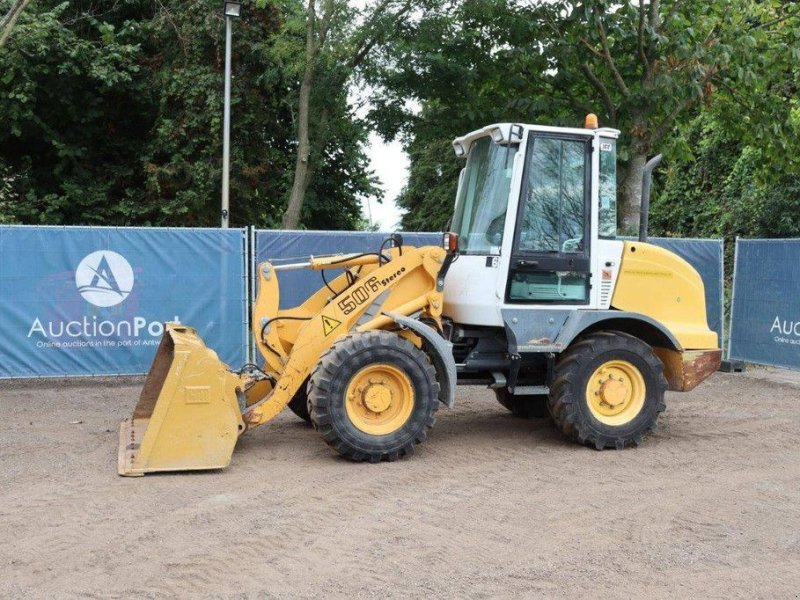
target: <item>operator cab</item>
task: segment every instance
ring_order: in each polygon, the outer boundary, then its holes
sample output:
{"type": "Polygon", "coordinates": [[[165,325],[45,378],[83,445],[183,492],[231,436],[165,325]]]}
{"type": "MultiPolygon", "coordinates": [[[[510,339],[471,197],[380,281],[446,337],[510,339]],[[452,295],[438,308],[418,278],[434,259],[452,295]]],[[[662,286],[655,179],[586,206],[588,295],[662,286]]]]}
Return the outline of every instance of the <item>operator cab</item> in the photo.
{"type": "Polygon", "coordinates": [[[452,229],[459,235],[460,257],[452,266],[445,281],[445,315],[460,325],[502,327],[521,311],[563,309],[607,309],[620,262],[623,243],[616,240],[616,142],[620,131],[596,127],[596,118],[583,128],[562,128],[505,123],[491,125],[454,140],[455,155],[467,159],[460,175],[452,229]]]}

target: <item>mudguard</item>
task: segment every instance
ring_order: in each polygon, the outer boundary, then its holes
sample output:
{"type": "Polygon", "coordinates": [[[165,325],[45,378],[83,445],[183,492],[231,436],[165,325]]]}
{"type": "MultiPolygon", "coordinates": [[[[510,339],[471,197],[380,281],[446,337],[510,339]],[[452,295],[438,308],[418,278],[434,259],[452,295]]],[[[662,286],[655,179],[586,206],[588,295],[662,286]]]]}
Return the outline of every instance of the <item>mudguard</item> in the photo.
{"type": "Polygon", "coordinates": [[[457,377],[456,367],[452,351],[452,343],[448,342],[429,326],[413,318],[390,312],[384,312],[384,314],[394,320],[398,325],[411,330],[428,342],[428,347],[440,384],[440,401],[451,409],[454,405],[457,377]]]}

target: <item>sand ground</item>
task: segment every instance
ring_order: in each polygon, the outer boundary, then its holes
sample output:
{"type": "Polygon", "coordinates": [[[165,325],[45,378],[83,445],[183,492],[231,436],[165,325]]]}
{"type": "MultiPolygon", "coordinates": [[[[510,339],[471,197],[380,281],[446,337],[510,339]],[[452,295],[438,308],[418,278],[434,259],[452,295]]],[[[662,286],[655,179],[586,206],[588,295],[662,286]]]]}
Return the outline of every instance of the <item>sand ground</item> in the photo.
{"type": "Polygon", "coordinates": [[[390,464],[352,464],[334,456],[314,431],[289,413],[241,438],[229,469],[215,472],[123,478],[116,476],[117,424],[135,405],[140,381],[0,383],[0,597],[233,597],[237,598],[422,597],[799,598],[800,587],[800,388],[791,382],[733,374],[717,374],[707,383],[689,394],[669,394],[659,430],[637,449],[598,452],[569,443],[545,420],[519,420],[500,407],[486,389],[460,388],[455,410],[442,409],[428,441],[411,458],[390,464]]]}

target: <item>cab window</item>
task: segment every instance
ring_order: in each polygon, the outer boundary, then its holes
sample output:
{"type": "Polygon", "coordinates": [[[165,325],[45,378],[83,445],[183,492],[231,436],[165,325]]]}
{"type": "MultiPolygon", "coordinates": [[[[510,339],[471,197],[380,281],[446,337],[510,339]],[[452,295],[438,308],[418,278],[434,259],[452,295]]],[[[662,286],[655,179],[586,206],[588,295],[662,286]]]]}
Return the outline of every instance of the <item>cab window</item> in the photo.
{"type": "Polygon", "coordinates": [[[527,182],[517,251],[537,253],[583,252],[586,220],[584,208],[586,179],[585,172],[585,142],[578,140],[566,140],[550,138],[535,138],[533,148],[533,154],[527,173],[527,182]]]}
{"type": "Polygon", "coordinates": [[[571,136],[564,137],[543,133],[532,136],[529,140],[526,155],[526,166],[519,207],[517,227],[508,278],[507,298],[509,302],[527,303],[584,304],[588,302],[590,286],[589,209],[589,166],[591,155],[590,138],[571,136]]]}
{"type": "Polygon", "coordinates": [[[599,177],[599,237],[607,239],[615,239],[617,231],[617,183],[616,160],[616,140],[611,138],[600,138],[599,177]]]}
{"type": "Polygon", "coordinates": [[[459,235],[460,251],[465,254],[499,254],[502,241],[512,174],[513,160],[517,151],[516,147],[498,145],[489,137],[482,137],[472,143],[459,190],[453,222],[454,229],[459,235]]]}

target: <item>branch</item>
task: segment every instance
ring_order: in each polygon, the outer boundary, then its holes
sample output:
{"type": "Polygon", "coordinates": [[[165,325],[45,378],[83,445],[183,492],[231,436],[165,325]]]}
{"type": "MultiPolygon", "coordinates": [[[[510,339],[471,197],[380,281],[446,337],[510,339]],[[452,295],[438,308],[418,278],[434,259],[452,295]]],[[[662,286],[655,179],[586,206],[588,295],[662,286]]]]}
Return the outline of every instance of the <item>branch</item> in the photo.
{"type": "Polygon", "coordinates": [[[601,42],[603,48],[606,61],[612,73],[612,75],[620,90],[626,98],[630,96],[630,91],[618,70],[614,61],[611,55],[610,49],[604,26],[602,22],[602,17],[598,15],[598,29],[600,34],[601,42]]]}
{"type": "Polygon", "coordinates": [[[675,0],[672,7],[667,15],[666,19],[662,20],[662,23],[671,21],[674,16],[677,12],[682,3],[682,0],[675,0]]]}
{"type": "Polygon", "coordinates": [[[656,128],[651,137],[651,144],[654,145],[664,137],[671,129],[680,113],[692,105],[695,99],[687,95],[678,105],[676,105],[673,109],[662,121],[656,128]]]}
{"type": "Polygon", "coordinates": [[[306,16],[306,59],[310,65],[315,57],[318,49],[315,45],[314,32],[316,21],[315,0],[308,0],[306,16]]]}
{"type": "MultiPolygon", "coordinates": [[[[601,97],[609,117],[612,126],[616,126],[617,122],[617,111],[608,89],[606,87],[595,74],[587,62],[581,62],[580,67],[586,77],[592,86],[597,90],[601,97]]],[[[551,28],[558,38],[567,44],[567,41],[561,29],[550,19],[543,15],[543,19],[551,28]]]]}
{"type": "Polygon", "coordinates": [[[323,6],[323,14],[318,36],[318,38],[315,50],[315,56],[319,53],[320,49],[324,46],[335,9],[334,0],[325,0],[323,6]]]}
{"type": "Polygon", "coordinates": [[[588,63],[584,62],[581,64],[581,68],[587,78],[592,85],[600,94],[607,111],[608,111],[612,126],[616,126],[617,118],[616,109],[613,103],[613,101],[607,89],[604,85],[594,73],[588,63]]]}
{"type": "Polygon", "coordinates": [[[15,13],[22,10],[23,6],[26,2],[26,0],[15,0],[14,4],[11,7],[5,15],[0,20],[0,30],[4,29],[8,23],[15,13]]]}
{"type": "Polygon", "coordinates": [[[175,31],[178,40],[182,49],[184,57],[188,57],[187,47],[185,38],[181,34],[181,32],[172,15],[168,9],[166,8],[161,0],[156,0],[162,12],[165,16],[167,21],[168,21],[175,31]]]}
{"type": "Polygon", "coordinates": [[[748,105],[739,92],[732,87],[731,87],[729,83],[722,78],[714,77],[713,80],[715,83],[724,88],[728,91],[732,99],[744,109],[748,113],[752,112],[755,109],[754,106],[748,105]]]}
{"type": "Polygon", "coordinates": [[[650,5],[649,14],[650,26],[654,31],[658,29],[660,21],[659,19],[660,5],[660,0],[651,0],[650,5]]]}
{"type": "Polygon", "coordinates": [[[774,19],[764,23],[758,25],[753,28],[754,30],[772,26],[773,25],[780,23],[796,15],[800,14],[800,6],[798,6],[796,10],[792,11],[774,19]]]}
{"type": "Polygon", "coordinates": [[[585,115],[589,113],[595,112],[595,109],[584,104],[571,93],[564,91],[564,98],[556,97],[552,100],[575,111],[579,114],[585,115]]]}
{"type": "MultiPolygon", "coordinates": [[[[652,145],[654,144],[669,132],[678,116],[686,109],[694,103],[702,99],[702,95],[698,98],[694,98],[690,96],[686,97],[674,107],[672,111],[668,114],[656,128],[651,138],[652,145]]],[[[699,82],[702,87],[716,75],[717,71],[716,67],[709,67],[708,70],[700,80],[699,82]]]]}
{"type": "Polygon", "coordinates": [[[644,0],[639,0],[639,14],[638,37],[638,50],[645,72],[644,78],[649,81],[652,77],[650,62],[645,51],[644,37],[645,23],[645,17],[644,0]]]}
{"type": "Polygon", "coordinates": [[[583,37],[579,37],[579,41],[589,50],[596,56],[603,58],[604,54],[595,48],[583,37]]]}
{"type": "Polygon", "coordinates": [[[0,23],[0,48],[2,48],[5,44],[15,26],[18,19],[30,0],[16,0],[15,3],[6,15],[5,15],[0,23]]]}
{"type": "MultiPolygon", "coordinates": [[[[385,38],[385,31],[379,31],[373,36],[367,36],[357,45],[352,57],[348,62],[349,69],[352,70],[358,67],[364,60],[372,49],[385,38]]],[[[392,0],[382,0],[376,7],[372,14],[362,26],[362,31],[367,31],[382,14],[386,11],[387,7],[391,4],[392,0]]],[[[399,25],[400,18],[406,14],[413,8],[414,4],[413,0],[407,0],[393,16],[393,20],[396,26],[399,25]]]]}

